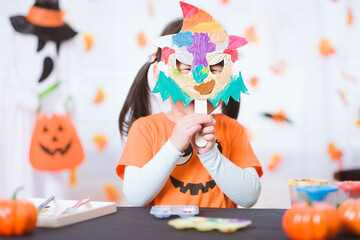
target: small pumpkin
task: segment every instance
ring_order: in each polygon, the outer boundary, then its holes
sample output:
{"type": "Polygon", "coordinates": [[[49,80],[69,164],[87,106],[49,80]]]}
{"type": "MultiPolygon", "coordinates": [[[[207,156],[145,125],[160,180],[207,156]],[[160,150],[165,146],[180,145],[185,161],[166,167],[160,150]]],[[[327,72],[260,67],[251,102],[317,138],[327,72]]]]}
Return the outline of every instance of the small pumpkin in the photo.
{"type": "Polygon", "coordinates": [[[292,239],[315,240],[330,239],[335,237],[338,233],[341,227],[339,218],[335,207],[323,201],[329,193],[338,191],[338,187],[330,185],[310,185],[308,186],[297,186],[296,189],[298,193],[304,193],[303,195],[305,202],[301,202],[293,205],[293,207],[285,212],[282,223],[283,228],[287,236],[292,239]]]}
{"type": "Polygon", "coordinates": [[[322,239],[330,239],[335,237],[338,233],[340,229],[340,222],[337,215],[335,208],[326,203],[320,202],[310,206],[306,203],[300,203],[294,204],[294,206],[286,211],[283,217],[282,224],[284,231],[289,238],[294,239],[306,239],[310,240],[315,239],[319,240],[322,239]]]}
{"type": "Polygon", "coordinates": [[[30,202],[26,200],[16,200],[16,191],[14,195],[13,199],[0,199],[0,235],[7,236],[17,235],[18,236],[32,233],[36,227],[37,217],[37,210],[35,206],[30,202]]]}
{"type": "Polygon", "coordinates": [[[341,203],[338,209],[338,213],[341,220],[343,231],[349,234],[360,236],[360,181],[345,181],[341,182],[335,182],[339,187],[345,191],[349,198],[345,202],[341,203]]]}
{"type": "Polygon", "coordinates": [[[57,171],[76,168],[80,164],[81,164],[84,158],[84,152],[79,138],[73,124],[70,113],[63,115],[59,115],[53,114],[50,118],[45,114],[37,116],[32,138],[30,149],[30,164],[36,169],[42,171],[57,171]]]}
{"type": "Polygon", "coordinates": [[[338,209],[338,213],[341,220],[343,231],[349,234],[360,236],[360,199],[356,199],[350,198],[341,204],[338,209]]]}

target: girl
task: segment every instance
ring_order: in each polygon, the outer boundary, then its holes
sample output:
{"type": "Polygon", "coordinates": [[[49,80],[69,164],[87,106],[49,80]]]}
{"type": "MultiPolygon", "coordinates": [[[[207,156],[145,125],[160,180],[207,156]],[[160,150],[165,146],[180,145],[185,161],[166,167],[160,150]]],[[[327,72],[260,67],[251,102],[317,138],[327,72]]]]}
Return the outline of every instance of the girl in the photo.
{"type": "MultiPolygon", "coordinates": [[[[171,110],[166,113],[162,112],[150,115],[149,97],[148,72],[151,63],[146,63],[140,70],[133,83],[120,114],[119,121],[120,135],[128,135],[122,155],[116,169],[117,173],[123,180],[123,191],[129,202],[135,206],[172,205],[196,205],[200,207],[221,207],[234,208],[238,205],[249,208],[255,204],[259,196],[261,189],[259,178],[262,174],[262,168],[251,148],[243,127],[236,120],[239,110],[239,103],[230,98],[227,106],[222,103],[222,114],[207,115],[194,113],[194,100],[185,107],[181,101],[171,102],[171,110]],[[194,136],[198,131],[208,143],[203,147],[198,147],[194,142],[194,136]]],[[[178,34],[182,28],[183,20],[176,20],[167,25],[161,35],[178,34]]],[[[177,61],[176,66],[180,73],[185,74],[191,70],[191,66],[177,61]]],[[[224,62],[210,66],[210,71],[215,74],[222,71],[224,62]]],[[[162,56],[160,47],[156,54],[155,64],[159,62],[162,56]]],[[[208,101],[208,112],[210,113],[216,108],[208,101]]]]}

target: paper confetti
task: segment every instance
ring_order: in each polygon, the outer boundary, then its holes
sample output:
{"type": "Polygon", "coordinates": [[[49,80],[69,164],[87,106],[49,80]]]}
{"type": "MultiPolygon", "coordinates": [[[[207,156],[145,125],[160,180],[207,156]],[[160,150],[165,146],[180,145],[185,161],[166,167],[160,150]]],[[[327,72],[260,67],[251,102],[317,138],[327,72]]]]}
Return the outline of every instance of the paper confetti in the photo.
{"type": "Polygon", "coordinates": [[[248,41],[249,42],[253,43],[257,43],[261,40],[260,39],[258,35],[255,27],[253,26],[248,27],[245,31],[245,37],[248,41]]]}
{"type": "Polygon", "coordinates": [[[75,169],[71,169],[70,172],[70,181],[69,183],[71,187],[74,187],[77,183],[76,173],[76,169],[74,168],[75,169]]]}
{"type": "Polygon", "coordinates": [[[285,60],[279,60],[279,61],[269,67],[272,72],[277,75],[283,75],[287,68],[287,64],[285,60]]]}
{"type": "Polygon", "coordinates": [[[251,77],[249,81],[250,86],[253,86],[251,87],[256,88],[259,82],[259,78],[256,76],[252,77],[251,77]]]}
{"type": "Polygon", "coordinates": [[[87,51],[87,52],[91,50],[93,47],[94,41],[94,37],[90,34],[85,34],[84,33],[83,38],[85,42],[85,51],[87,51]]]}
{"type": "Polygon", "coordinates": [[[343,169],[342,159],[343,155],[343,152],[337,148],[333,142],[330,142],[328,145],[328,153],[333,161],[338,162],[338,169],[341,170],[343,169]]]}
{"type": "Polygon", "coordinates": [[[114,186],[110,184],[105,184],[104,187],[105,192],[107,201],[114,202],[118,202],[120,198],[120,195],[118,189],[114,186]]]}
{"type": "Polygon", "coordinates": [[[92,139],[92,140],[96,145],[99,151],[103,151],[104,149],[107,145],[107,137],[103,134],[97,134],[99,135],[95,135],[92,139]]]}
{"type": "Polygon", "coordinates": [[[254,141],[255,139],[255,135],[250,131],[248,127],[244,127],[245,131],[245,133],[249,141],[254,141]]]}
{"type": "Polygon", "coordinates": [[[277,169],[282,162],[282,156],[280,154],[276,153],[274,153],[271,158],[270,163],[269,161],[268,167],[267,165],[269,171],[273,171],[277,169]]]}
{"type": "Polygon", "coordinates": [[[274,122],[279,123],[286,123],[284,122],[292,123],[291,120],[289,120],[286,116],[286,114],[284,110],[282,109],[280,110],[276,113],[263,113],[263,116],[267,117],[273,120],[274,122]]]}
{"type": "Polygon", "coordinates": [[[228,4],[230,1],[231,0],[221,0],[221,3],[224,5],[228,4]]]}
{"type": "Polygon", "coordinates": [[[105,101],[106,94],[104,90],[101,88],[97,88],[95,98],[93,99],[93,103],[98,104],[99,104],[105,101]]]}
{"type": "Polygon", "coordinates": [[[335,53],[335,49],[332,46],[329,39],[325,38],[324,38],[322,39],[321,39],[319,44],[318,47],[320,54],[325,57],[329,57],[331,55],[335,53]]]}
{"type": "Polygon", "coordinates": [[[142,48],[146,47],[148,43],[147,37],[146,36],[144,32],[140,32],[137,36],[137,42],[139,47],[142,48]]]}
{"type": "Polygon", "coordinates": [[[350,7],[347,11],[347,25],[350,26],[353,24],[353,15],[351,10],[350,7]]]}
{"type": "Polygon", "coordinates": [[[349,105],[347,99],[347,92],[344,90],[338,90],[339,95],[341,99],[344,104],[344,105],[348,106],[349,105]]]}
{"type": "Polygon", "coordinates": [[[155,15],[154,12],[154,8],[153,1],[152,0],[148,0],[147,3],[148,12],[150,16],[154,16],[155,15]]]}

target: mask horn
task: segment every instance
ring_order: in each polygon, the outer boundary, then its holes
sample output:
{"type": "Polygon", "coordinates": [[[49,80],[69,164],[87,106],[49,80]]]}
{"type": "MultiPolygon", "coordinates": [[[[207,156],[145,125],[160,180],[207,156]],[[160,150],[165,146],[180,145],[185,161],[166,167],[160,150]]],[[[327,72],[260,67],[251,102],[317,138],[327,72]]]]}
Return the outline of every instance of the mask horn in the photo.
{"type": "Polygon", "coordinates": [[[227,48],[230,49],[234,49],[238,48],[247,44],[248,42],[245,38],[233,35],[230,35],[229,38],[229,43],[227,48]]]}

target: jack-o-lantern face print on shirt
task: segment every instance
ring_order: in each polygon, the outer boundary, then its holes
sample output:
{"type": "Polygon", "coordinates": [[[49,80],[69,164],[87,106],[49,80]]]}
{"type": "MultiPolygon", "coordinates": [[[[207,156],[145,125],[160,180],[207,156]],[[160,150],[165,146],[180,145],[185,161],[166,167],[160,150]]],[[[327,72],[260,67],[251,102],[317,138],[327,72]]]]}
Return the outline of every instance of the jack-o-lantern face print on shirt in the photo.
{"type": "MultiPolygon", "coordinates": [[[[203,172],[192,173],[193,176],[189,179],[192,179],[192,182],[184,182],[181,178],[181,174],[185,173],[186,174],[191,174],[192,164],[199,164],[194,161],[199,160],[190,143],[188,147],[185,151],[185,154],[177,161],[177,165],[173,171],[170,176],[170,180],[172,184],[177,190],[178,187],[180,192],[185,194],[189,191],[191,195],[198,195],[199,192],[206,193],[215,187],[216,185],[215,181],[211,179],[210,175],[206,172],[206,168],[202,170],[203,172]]],[[[220,142],[216,141],[219,151],[222,152],[222,148],[220,142]]]]}
{"type": "Polygon", "coordinates": [[[78,166],[84,160],[84,152],[78,136],[71,120],[70,114],[62,115],[53,115],[49,118],[44,114],[37,117],[32,139],[30,150],[30,162],[35,169],[46,171],[55,171],[67,169],[72,169],[78,166]]]}

